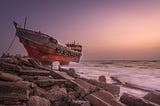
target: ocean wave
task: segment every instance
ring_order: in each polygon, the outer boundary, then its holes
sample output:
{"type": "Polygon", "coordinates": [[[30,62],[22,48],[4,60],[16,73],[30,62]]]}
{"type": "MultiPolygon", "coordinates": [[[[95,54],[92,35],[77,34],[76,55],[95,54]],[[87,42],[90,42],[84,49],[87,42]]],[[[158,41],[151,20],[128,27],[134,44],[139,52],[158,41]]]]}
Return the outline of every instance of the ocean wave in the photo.
{"type": "MultiPolygon", "coordinates": [[[[160,83],[160,76],[159,61],[107,61],[101,60],[103,61],[84,61],[80,63],[72,63],[64,68],[75,68],[76,72],[82,77],[90,79],[95,79],[97,80],[99,76],[103,75],[106,77],[107,81],[107,83],[114,83],[114,81],[109,77],[114,76],[116,76],[120,81],[124,83],[128,83],[133,85],[137,85],[139,87],[153,91],[160,91],[160,87],[159,89],[160,83]]],[[[128,90],[127,92],[129,92],[128,90]]],[[[133,92],[132,90],[131,92],[133,92]]]]}

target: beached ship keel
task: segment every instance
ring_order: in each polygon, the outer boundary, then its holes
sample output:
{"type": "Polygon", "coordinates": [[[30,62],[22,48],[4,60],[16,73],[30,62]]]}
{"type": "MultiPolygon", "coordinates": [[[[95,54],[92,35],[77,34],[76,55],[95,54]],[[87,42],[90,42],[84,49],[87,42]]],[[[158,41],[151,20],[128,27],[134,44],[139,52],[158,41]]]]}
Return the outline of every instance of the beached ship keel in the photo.
{"type": "Polygon", "coordinates": [[[66,44],[66,46],[64,46],[58,43],[58,41],[52,37],[48,35],[43,33],[30,30],[23,28],[21,28],[15,21],[14,23],[16,30],[16,35],[19,37],[20,41],[24,46],[28,53],[28,55],[37,59],[43,63],[44,64],[50,64],[55,61],[59,61],[61,65],[62,64],[68,64],[70,61],[75,62],[79,62],[82,55],[82,46],[78,44],[74,43],[76,42],[66,44]]]}

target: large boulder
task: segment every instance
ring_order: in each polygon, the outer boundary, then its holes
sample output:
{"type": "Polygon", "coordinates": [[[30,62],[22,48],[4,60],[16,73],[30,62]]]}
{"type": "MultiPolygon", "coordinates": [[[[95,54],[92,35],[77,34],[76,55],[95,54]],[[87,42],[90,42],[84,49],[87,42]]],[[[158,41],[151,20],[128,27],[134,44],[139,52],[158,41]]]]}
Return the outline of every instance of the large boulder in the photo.
{"type": "Polygon", "coordinates": [[[47,92],[46,97],[48,99],[53,103],[57,101],[63,101],[63,99],[67,97],[67,92],[65,88],[53,87],[55,88],[53,88],[47,92]]]}
{"type": "Polygon", "coordinates": [[[28,106],[50,106],[50,101],[42,97],[36,96],[31,96],[28,102],[28,106]]]}
{"type": "Polygon", "coordinates": [[[80,94],[82,97],[89,94],[90,93],[94,92],[95,91],[99,90],[99,88],[81,79],[78,78],[74,80],[75,88],[75,89],[79,94],[80,92],[80,94]]]}
{"type": "Polygon", "coordinates": [[[74,68],[65,69],[61,68],[60,70],[65,72],[70,76],[75,77],[73,78],[78,78],[81,77],[77,74],[76,73],[74,68]]]}
{"type": "Polygon", "coordinates": [[[38,80],[34,82],[39,86],[45,88],[43,87],[48,87],[56,85],[60,85],[59,86],[65,83],[67,81],[64,79],[45,79],[41,80],[38,80]]]}
{"type": "Polygon", "coordinates": [[[98,81],[91,79],[82,79],[84,80],[91,84],[92,84],[98,87],[102,88],[107,91],[111,93],[116,96],[118,96],[120,92],[120,87],[113,84],[103,83],[99,83],[98,81]]]}
{"type": "Polygon", "coordinates": [[[32,83],[31,86],[31,90],[29,91],[32,91],[30,94],[39,96],[44,97],[46,96],[47,91],[44,89],[37,86],[36,84],[32,83]]]}
{"type": "Polygon", "coordinates": [[[101,83],[106,83],[106,77],[104,76],[99,76],[98,81],[101,83]]]}
{"type": "Polygon", "coordinates": [[[128,106],[158,106],[156,104],[152,103],[141,98],[136,97],[132,95],[125,93],[120,97],[120,101],[128,106]]]}
{"type": "Polygon", "coordinates": [[[21,100],[19,101],[28,100],[29,98],[29,92],[28,87],[21,83],[9,82],[0,82],[0,100],[4,100],[2,101],[8,100],[17,101],[21,100]]]}
{"type": "Polygon", "coordinates": [[[14,81],[12,82],[18,81],[22,81],[23,79],[22,78],[12,74],[8,73],[2,73],[4,72],[0,73],[0,80],[7,81],[14,81]]]}
{"type": "Polygon", "coordinates": [[[95,92],[90,94],[85,97],[86,100],[90,101],[91,105],[96,106],[125,106],[125,105],[121,103],[117,100],[115,98],[112,94],[104,90],[99,90],[101,91],[95,92]]]}
{"type": "Polygon", "coordinates": [[[154,92],[156,93],[151,92],[149,93],[148,94],[144,96],[144,100],[145,99],[158,104],[160,105],[160,92],[154,92]]]}
{"type": "Polygon", "coordinates": [[[42,76],[49,76],[50,74],[50,72],[45,70],[35,69],[31,70],[21,70],[19,73],[19,75],[23,75],[34,76],[39,76],[37,75],[42,76]]]}

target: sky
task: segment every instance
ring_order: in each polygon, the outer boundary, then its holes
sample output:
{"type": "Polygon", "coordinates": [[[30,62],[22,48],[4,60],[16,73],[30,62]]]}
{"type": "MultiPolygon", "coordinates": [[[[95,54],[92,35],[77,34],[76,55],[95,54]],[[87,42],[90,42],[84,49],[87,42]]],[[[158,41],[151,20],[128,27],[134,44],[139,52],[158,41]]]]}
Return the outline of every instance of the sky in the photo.
{"type": "MultiPolygon", "coordinates": [[[[69,42],[76,41],[83,46],[83,55],[82,59],[91,59],[95,60],[99,59],[120,60],[130,59],[135,60],[160,60],[160,0],[1,0],[0,5],[0,55],[5,52],[12,40],[15,34],[15,29],[12,22],[15,21],[23,26],[25,18],[27,16],[27,21],[26,28],[31,29],[35,31],[40,31],[53,37],[58,40],[62,45],[69,42]]],[[[19,41],[17,36],[12,47],[9,52],[11,54],[16,54],[27,55],[27,53],[23,46],[19,41]]]]}

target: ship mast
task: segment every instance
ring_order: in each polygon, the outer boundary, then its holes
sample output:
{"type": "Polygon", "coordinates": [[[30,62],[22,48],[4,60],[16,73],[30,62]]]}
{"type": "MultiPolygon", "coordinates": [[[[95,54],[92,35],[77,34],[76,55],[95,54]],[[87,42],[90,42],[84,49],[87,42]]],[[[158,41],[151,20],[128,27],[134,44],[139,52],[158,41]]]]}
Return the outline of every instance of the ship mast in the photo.
{"type": "Polygon", "coordinates": [[[27,17],[25,17],[24,28],[25,30],[27,19],[27,17]]]}

